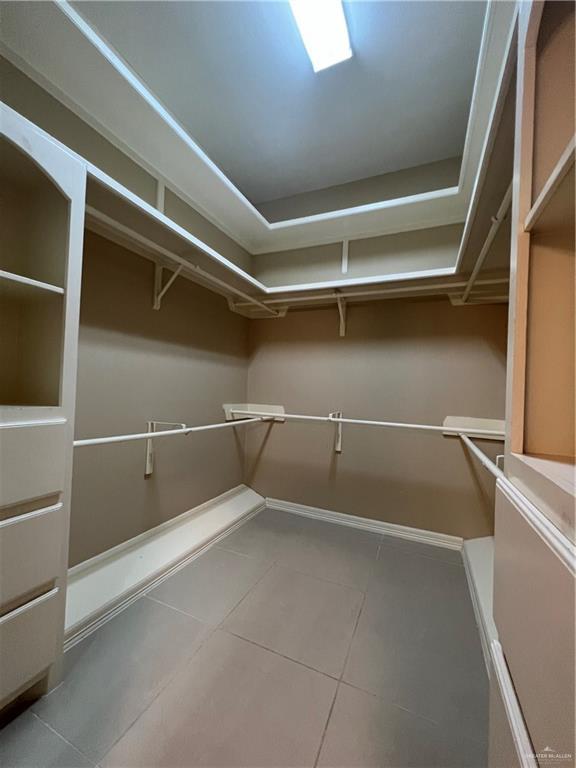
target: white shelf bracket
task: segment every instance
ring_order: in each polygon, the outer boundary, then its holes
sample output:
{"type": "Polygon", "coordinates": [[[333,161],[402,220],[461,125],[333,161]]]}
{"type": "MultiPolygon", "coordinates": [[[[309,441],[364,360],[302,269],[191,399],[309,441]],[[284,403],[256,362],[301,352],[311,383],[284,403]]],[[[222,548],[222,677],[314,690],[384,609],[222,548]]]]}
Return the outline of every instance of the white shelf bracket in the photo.
{"type": "Polygon", "coordinates": [[[184,266],[180,265],[172,274],[164,286],[163,285],[163,272],[164,268],[161,265],[155,264],[154,283],[154,287],[153,310],[160,310],[162,299],[182,271],[184,266]]]}
{"type": "Polygon", "coordinates": [[[346,333],[346,323],[347,319],[346,314],[346,304],[345,299],[340,296],[337,296],[337,301],[339,316],[339,333],[340,337],[345,337],[346,333]]]}
{"type": "MultiPolygon", "coordinates": [[[[146,442],[145,470],[144,477],[148,478],[153,474],[154,466],[154,441],[151,439],[147,439],[146,442]]],[[[186,424],[182,423],[178,423],[158,421],[147,421],[147,432],[154,433],[157,425],[174,427],[177,428],[185,428],[186,424]]]]}
{"type": "MultiPolygon", "coordinates": [[[[342,453],[342,428],[343,426],[341,422],[337,422],[335,426],[336,427],[335,432],[334,449],[335,453],[340,454],[342,453]]],[[[343,411],[337,411],[329,414],[329,419],[341,419],[343,415],[343,411]]]]}
{"type": "Polygon", "coordinates": [[[165,211],[165,184],[161,180],[157,180],[156,195],[156,207],[159,212],[164,213],[165,211]]]}
{"type": "Polygon", "coordinates": [[[347,274],[348,270],[349,254],[349,240],[345,238],[342,242],[342,259],[341,270],[342,274],[347,274]]]}

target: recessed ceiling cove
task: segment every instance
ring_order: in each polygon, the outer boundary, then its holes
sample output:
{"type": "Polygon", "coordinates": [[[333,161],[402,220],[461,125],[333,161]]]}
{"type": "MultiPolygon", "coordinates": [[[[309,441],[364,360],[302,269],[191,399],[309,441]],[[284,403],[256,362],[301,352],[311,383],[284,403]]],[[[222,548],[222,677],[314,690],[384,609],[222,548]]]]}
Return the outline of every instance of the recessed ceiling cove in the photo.
{"type": "Polygon", "coordinates": [[[344,7],[354,56],[317,74],[312,68],[287,2],[115,2],[76,2],[75,9],[111,45],[240,191],[256,205],[304,193],[462,156],[485,11],[485,2],[344,2],[344,7]]]}

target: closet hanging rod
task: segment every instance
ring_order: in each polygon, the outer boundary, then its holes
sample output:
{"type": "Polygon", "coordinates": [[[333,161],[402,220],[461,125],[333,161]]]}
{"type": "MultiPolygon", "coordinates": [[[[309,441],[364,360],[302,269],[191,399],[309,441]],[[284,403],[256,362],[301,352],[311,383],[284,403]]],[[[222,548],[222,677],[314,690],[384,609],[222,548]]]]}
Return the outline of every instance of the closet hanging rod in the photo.
{"type": "MultiPolygon", "coordinates": [[[[467,286],[468,280],[438,283],[416,286],[405,286],[394,288],[389,288],[362,290],[355,290],[343,289],[338,293],[313,294],[300,296],[288,296],[281,298],[263,299],[262,303],[269,307],[273,305],[291,305],[297,303],[318,301],[323,302],[335,302],[337,298],[368,298],[372,297],[376,299],[391,295],[412,294],[429,291],[443,292],[447,295],[452,292],[457,295],[467,286]]],[[[495,278],[475,280],[476,286],[490,286],[510,283],[508,277],[495,278]]],[[[248,302],[237,302],[236,307],[240,309],[250,306],[248,302]]]]}
{"type": "Polygon", "coordinates": [[[150,440],[162,437],[167,437],[177,435],[187,435],[191,433],[205,431],[220,429],[237,426],[242,426],[250,423],[261,422],[262,418],[258,417],[254,417],[233,421],[229,421],[221,423],[197,426],[187,426],[183,428],[153,432],[136,433],[95,438],[80,439],[73,442],[74,447],[78,447],[143,440],[150,440]]]}
{"type": "Polygon", "coordinates": [[[460,428],[453,428],[442,426],[395,422],[344,418],[328,416],[315,416],[298,414],[278,413],[253,411],[231,409],[230,414],[248,417],[259,417],[263,419],[275,419],[322,422],[404,429],[422,431],[440,432],[446,435],[462,436],[468,433],[501,441],[505,438],[504,432],[496,430],[488,430],[478,429],[464,430],[460,428]]]}
{"type": "Polygon", "coordinates": [[[506,217],[511,206],[512,200],[512,182],[510,182],[505,194],[490,227],[489,231],[475,262],[473,269],[461,298],[463,303],[467,302],[475,282],[499,230],[502,223],[506,217]]]}
{"type": "Polygon", "coordinates": [[[460,431],[459,436],[463,442],[476,457],[485,468],[494,475],[497,479],[501,479],[508,482],[505,473],[481,451],[465,433],[461,432],[460,431]]]}

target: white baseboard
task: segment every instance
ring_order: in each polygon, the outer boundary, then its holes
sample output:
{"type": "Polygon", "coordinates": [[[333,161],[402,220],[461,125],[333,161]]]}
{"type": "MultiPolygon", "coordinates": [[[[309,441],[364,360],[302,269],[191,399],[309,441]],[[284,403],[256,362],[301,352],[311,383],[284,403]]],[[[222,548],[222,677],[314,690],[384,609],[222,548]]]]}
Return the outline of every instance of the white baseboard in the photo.
{"type": "Polygon", "coordinates": [[[494,557],[494,537],[484,537],[465,541],[462,554],[466,574],[476,620],[478,626],[487,673],[490,677],[492,668],[491,657],[491,643],[498,640],[498,634],[493,615],[493,579],[494,557]]]}
{"type": "Polygon", "coordinates": [[[137,599],[145,592],[187,564],[247,519],[265,508],[264,498],[245,485],[240,485],[138,536],[70,569],[68,578],[66,614],[66,649],[85,637],[137,599]]]}
{"type": "Polygon", "coordinates": [[[455,550],[462,550],[463,541],[461,537],[395,524],[323,509],[272,498],[266,498],[265,502],[267,508],[284,511],[333,523],[368,531],[455,550]]]}

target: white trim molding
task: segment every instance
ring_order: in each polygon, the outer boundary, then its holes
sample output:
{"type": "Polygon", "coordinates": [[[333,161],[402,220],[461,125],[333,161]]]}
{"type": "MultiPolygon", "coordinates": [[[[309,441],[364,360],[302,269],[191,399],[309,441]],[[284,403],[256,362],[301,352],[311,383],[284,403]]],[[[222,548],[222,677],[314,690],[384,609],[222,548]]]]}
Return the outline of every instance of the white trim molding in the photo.
{"type": "Polygon", "coordinates": [[[502,647],[498,640],[493,640],[490,647],[492,665],[513,740],[520,768],[539,768],[531,742],[504,655],[502,647]]]}
{"type": "Polygon", "coordinates": [[[554,553],[572,575],[576,577],[576,546],[557,527],[508,480],[497,479],[497,487],[515,507],[525,520],[554,553]]]}
{"type": "Polygon", "coordinates": [[[66,614],[66,650],[93,632],[155,586],[187,565],[239,525],[265,508],[264,498],[245,485],[240,485],[172,519],[70,569],[68,575],[66,614]]]}
{"type": "Polygon", "coordinates": [[[462,556],[475,617],[479,632],[487,673],[491,677],[491,664],[490,647],[493,640],[498,640],[498,634],[493,615],[493,578],[494,556],[494,536],[464,540],[462,556]]]}
{"type": "Polygon", "coordinates": [[[400,538],[412,541],[450,549],[458,551],[462,550],[463,538],[428,530],[415,528],[328,510],[268,497],[265,500],[266,508],[282,511],[371,532],[400,538]]]}

